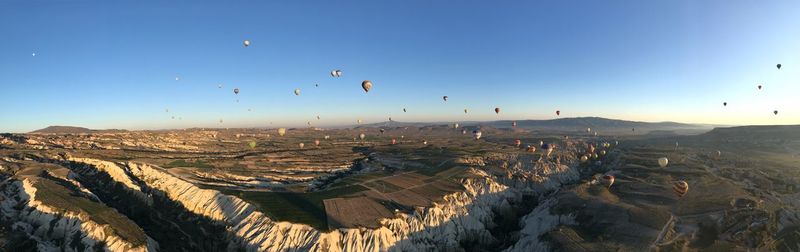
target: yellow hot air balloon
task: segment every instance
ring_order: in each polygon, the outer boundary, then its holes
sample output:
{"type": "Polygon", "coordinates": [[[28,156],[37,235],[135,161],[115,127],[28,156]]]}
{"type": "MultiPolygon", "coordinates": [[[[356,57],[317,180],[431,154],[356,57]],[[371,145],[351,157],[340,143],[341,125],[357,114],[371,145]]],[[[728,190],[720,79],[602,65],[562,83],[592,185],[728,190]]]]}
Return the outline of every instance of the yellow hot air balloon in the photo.
{"type": "Polygon", "coordinates": [[[586,155],[582,155],[584,156],[581,156],[580,161],[582,163],[584,163],[588,161],[588,157],[586,155]]]}
{"type": "Polygon", "coordinates": [[[285,135],[287,130],[285,129],[287,128],[279,128],[278,131],[279,136],[283,136],[285,135]]]}
{"type": "Polygon", "coordinates": [[[257,143],[255,141],[251,141],[250,140],[249,145],[251,149],[256,147],[257,143]]]}
{"type": "Polygon", "coordinates": [[[667,166],[669,161],[668,160],[666,157],[662,157],[658,159],[658,163],[661,168],[662,166],[662,168],[667,166]]]}

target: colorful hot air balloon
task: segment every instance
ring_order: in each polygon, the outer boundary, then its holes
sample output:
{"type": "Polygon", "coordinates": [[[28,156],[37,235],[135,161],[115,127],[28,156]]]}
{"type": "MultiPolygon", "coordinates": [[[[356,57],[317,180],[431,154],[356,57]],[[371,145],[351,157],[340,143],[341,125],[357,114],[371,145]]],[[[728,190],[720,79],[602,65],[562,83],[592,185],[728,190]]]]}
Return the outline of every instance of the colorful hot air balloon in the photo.
{"type": "Polygon", "coordinates": [[[777,69],[780,69],[782,65],[780,64],[778,64],[776,65],[777,69]]]}
{"type": "Polygon", "coordinates": [[[674,182],[672,188],[673,188],[673,192],[680,198],[684,196],[688,191],[689,190],[689,186],[687,182],[682,180],[680,181],[674,182]]]}
{"type": "Polygon", "coordinates": [[[302,148],[300,149],[304,148],[304,143],[300,143],[298,144],[299,148],[302,148]]]}
{"type": "Polygon", "coordinates": [[[560,110],[557,110],[556,113],[557,116],[560,116],[560,110]]]}
{"type": "Polygon", "coordinates": [[[320,140],[319,139],[315,139],[314,142],[316,146],[319,146],[320,144],[320,140]]]}
{"type": "Polygon", "coordinates": [[[286,128],[279,128],[278,131],[279,136],[284,136],[286,133],[286,128]]]}
{"type": "Polygon", "coordinates": [[[337,69],[338,70],[335,70],[331,71],[331,76],[334,77],[341,77],[342,73],[342,71],[337,69]]]}
{"type": "Polygon", "coordinates": [[[534,153],[536,149],[534,146],[528,145],[526,149],[527,152],[534,153]]]}
{"type": "Polygon", "coordinates": [[[500,108],[498,107],[497,106],[494,110],[496,114],[499,114],[500,112],[500,108]]]}
{"type": "Polygon", "coordinates": [[[520,139],[516,139],[514,143],[516,147],[519,147],[521,145],[521,141],[520,139]]]}
{"type": "Polygon", "coordinates": [[[244,40],[243,43],[244,47],[248,47],[250,45],[250,41],[248,40],[244,40]]]}
{"type": "Polygon", "coordinates": [[[234,93],[238,95],[239,91],[240,92],[239,88],[236,88],[232,91],[234,91],[234,93]]]}
{"type": "Polygon", "coordinates": [[[448,100],[448,96],[443,96],[443,100],[446,102],[448,100]]]}
{"type": "Polygon", "coordinates": [[[658,159],[658,163],[661,168],[662,166],[662,168],[667,166],[669,161],[668,160],[666,157],[662,157],[658,159]]]}
{"type": "Polygon", "coordinates": [[[475,130],[471,133],[473,133],[473,137],[477,140],[482,136],[482,132],[479,130],[475,130]]]}
{"type": "Polygon", "coordinates": [[[615,177],[612,175],[606,174],[608,175],[603,175],[601,180],[604,185],[606,185],[606,187],[610,188],[613,184],[615,180],[615,177]]]}
{"type": "Polygon", "coordinates": [[[363,88],[365,92],[369,92],[373,85],[371,81],[369,80],[364,80],[362,83],[362,88],[363,88]]]}
{"type": "Polygon", "coordinates": [[[298,96],[300,95],[301,91],[300,89],[295,89],[294,92],[295,95],[298,96]]]}
{"type": "Polygon", "coordinates": [[[363,140],[365,139],[366,135],[363,133],[362,132],[359,136],[360,139],[363,140]]]}

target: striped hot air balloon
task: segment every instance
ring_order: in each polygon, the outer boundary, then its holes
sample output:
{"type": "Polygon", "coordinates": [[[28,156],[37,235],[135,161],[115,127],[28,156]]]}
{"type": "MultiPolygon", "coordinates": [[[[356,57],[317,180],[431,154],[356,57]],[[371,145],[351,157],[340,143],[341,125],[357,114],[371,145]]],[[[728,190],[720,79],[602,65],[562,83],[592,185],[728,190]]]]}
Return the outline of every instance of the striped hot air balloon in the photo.
{"type": "Polygon", "coordinates": [[[689,186],[688,183],[682,180],[673,183],[673,191],[679,198],[684,196],[688,191],[689,190],[689,186]]]}

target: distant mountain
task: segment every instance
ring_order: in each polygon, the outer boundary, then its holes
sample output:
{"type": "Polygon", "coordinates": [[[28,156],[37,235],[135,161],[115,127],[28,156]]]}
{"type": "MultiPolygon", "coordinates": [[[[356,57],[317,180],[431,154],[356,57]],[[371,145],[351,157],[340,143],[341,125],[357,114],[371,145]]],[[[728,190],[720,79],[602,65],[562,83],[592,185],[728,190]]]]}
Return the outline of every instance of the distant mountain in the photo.
{"type": "Polygon", "coordinates": [[[112,129],[102,130],[94,130],[86,128],[81,127],[69,126],[50,126],[45,128],[29,132],[31,134],[77,134],[100,133],[104,133],[123,132],[127,130],[112,129]]]}
{"type": "Polygon", "coordinates": [[[747,140],[751,139],[772,140],[800,140],[800,125],[769,125],[765,126],[742,126],[736,127],[716,128],[699,136],[716,139],[736,139],[747,140]]]}
{"type": "MultiPolygon", "coordinates": [[[[646,134],[654,131],[658,134],[697,134],[706,132],[712,129],[714,125],[693,124],[689,124],[673,122],[643,122],[612,119],[597,117],[579,117],[575,118],[564,118],[545,120],[504,120],[480,122],[471,121],[459,122],[460,126],[471,128],[478,126],[483,128],[512,129],[512,122],[517,122],[517,129],[521,129],[529,131],[556,131],[571,132],[578,131],[585,132],[587,128],[603,133],[630,134],[646,134]]],[[[454,122],[432,122],[428,123],[387,121],[378,123],[360,125],[357,127],[429,127],[437,125],[450,125],[454,122]]]]}

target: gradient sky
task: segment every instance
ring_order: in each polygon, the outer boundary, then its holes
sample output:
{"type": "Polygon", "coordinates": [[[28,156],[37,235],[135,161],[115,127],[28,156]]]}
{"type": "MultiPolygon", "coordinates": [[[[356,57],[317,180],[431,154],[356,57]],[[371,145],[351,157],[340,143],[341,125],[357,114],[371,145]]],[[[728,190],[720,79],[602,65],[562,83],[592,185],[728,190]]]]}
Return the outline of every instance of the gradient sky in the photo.
{"type": "Polygon", "coordinates": [[[0,10],[0,132],[24,132],[52,125],[69,125],[99,128],[152,129],[192,127],[265,127],[313,125],[322,126],[385,121],[389,116],[398,121],[448,121],[513,119],[552,119],[556,110],[562,110],[562,117],[595,116],[632,120],[727,124],[800,124],[800,0],[755,1],[746,0],[680,1],[455,1],[54,1],[2,0],[0,10]],[[366,95],[359,83],[369,78],[375,87],[366,95]],[[342,78],[332,78],[328,73],[334,69],[344,70],[342,78]],[[246,38],[253,43],[246,49],[241,44],[246,38]],[[291,94],[296,87],[302,90],[301,97],[291,94]],[[493,113],[494,106],[503,108],[499,116],[493,113]],[[231,89],[242,89],[237,97],[231,89]],[[450,96],[445,104],[441,96],[450,96]]]}

